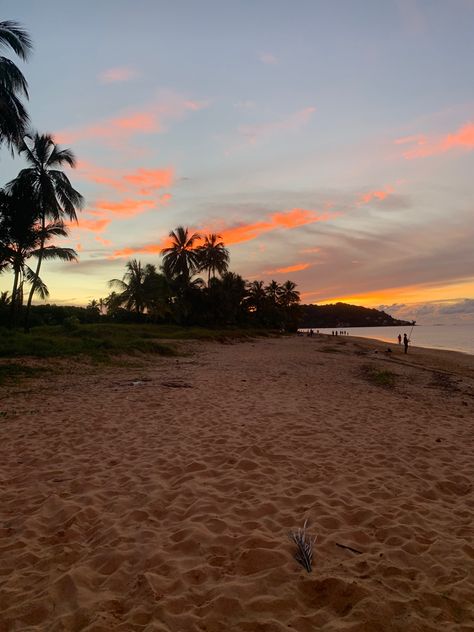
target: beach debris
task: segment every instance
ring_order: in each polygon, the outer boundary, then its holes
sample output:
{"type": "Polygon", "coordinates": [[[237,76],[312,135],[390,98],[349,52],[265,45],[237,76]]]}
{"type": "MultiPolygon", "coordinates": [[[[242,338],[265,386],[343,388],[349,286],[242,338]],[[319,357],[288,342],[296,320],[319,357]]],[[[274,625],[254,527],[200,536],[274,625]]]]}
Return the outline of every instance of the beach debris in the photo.
{"type": "Polygon", "coordinates": [[[339,547],[350,551],[357,554],[363,554],[363,552],[350,546],[348,546],[337,542],[334,544],[339,547]]]}
{"type": "Polygon", "coordinates": [[[167,382],[162,382],[161,385],[170,388],[192,388],[192,385],[188,383],[179,381],[165,381],[167,382]]]}
{"type": "Polygon", "coordinates": [[[302,565],[309,574],[312,570],[313,547],[316,541],[316,535],[312,540],[306,531],[308,519],[306,519],[302,528],[300,528],[295,531],[290,531],[288,535],[290,539],[294,542],[297,547],[297,550],[294,557],[297,562],[302,565]]]}

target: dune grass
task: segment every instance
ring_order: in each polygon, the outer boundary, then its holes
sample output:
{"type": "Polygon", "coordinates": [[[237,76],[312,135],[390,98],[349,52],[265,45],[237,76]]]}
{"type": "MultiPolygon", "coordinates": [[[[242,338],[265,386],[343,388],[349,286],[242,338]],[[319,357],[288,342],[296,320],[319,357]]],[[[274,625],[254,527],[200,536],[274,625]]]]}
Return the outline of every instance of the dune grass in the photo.
{"type": "Polygon", "coordinates": [[[15,383],[20,383],[25,378],[35,377],[42,374],[43,372],[41,368],[31,367],[16,363],[8,362],[10,363],[0,364],[0,385],[15,383]]]}
{"type": "Polygon", "coordinates": [[[186,328],[173,325],[105,324],[79,324],[73,327],[55,326],[47,326],[35,328],[28,334],[15,330],[1,329],[0,334],[0,358],[33,357],[40,358],[82,356],[88,356],[97,360],[104,360],[114,355],[135,355],[139,353],[169,356],[177,355],[178,351],[171,341],[198,340],[212,340],[223,342],[248,338],[266,333],[253,330],[213,330],[195,327],[186,328]]]}
{"type": "Polygon", "coordinates": [[[376,386],[387,388],[393,388],[395,387],[397,375],[391,371],[383,369],[380,369],[373,365],[364,365],[362,368],[362,374],[365,379],[372,384],[376,386]]]}

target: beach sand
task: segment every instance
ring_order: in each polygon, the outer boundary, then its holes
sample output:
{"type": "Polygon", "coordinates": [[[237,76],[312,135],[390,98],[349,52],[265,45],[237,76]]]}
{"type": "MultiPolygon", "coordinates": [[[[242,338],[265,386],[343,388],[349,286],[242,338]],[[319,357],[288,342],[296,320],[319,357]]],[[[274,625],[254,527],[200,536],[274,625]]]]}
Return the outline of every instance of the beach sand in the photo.
{"type": "Polygon", "coordinates": [[[86,363],[43,361],[44,377],[0,389],[0,631],[289,632],[337,631],[346,632],[474,631],[474,589],[473,494],[474,356],[412,348],[406,357],[397,345],[385,354],[386,344],[353,338],[295,337],[232,344],[188,343],[182,357],[143,359],[140,364],[98,368],[86,363]],[[308,533],[317,536],[312,573],[307,573],[294,559],[294,547],[287,534],[308,519],[308,533]]]}

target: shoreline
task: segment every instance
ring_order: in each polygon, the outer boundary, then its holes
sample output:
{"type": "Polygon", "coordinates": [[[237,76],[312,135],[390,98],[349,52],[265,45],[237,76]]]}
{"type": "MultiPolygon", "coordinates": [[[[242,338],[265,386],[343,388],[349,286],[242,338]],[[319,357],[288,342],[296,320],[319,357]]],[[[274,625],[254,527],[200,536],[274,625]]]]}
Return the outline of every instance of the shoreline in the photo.
{"type": "MultiPolygon", "coordinates": [[[[474,351],[468,351],[445,347],[437,347],[421,345],[410,345],[410,348],[416,348],[442,352],[453,352],[474,357],[474,351]]],[[[350,332],[347,336],[340,336],[344,339],[349,337],[361,340],[366,340],[380,342],[386,345],[397,346],[399,345],[396,339],[385,340],[378,338],[367,336],[359,336],[355,333],[350,332]]],[[[332,336],[331,333],[320,331],[320,336],[328,336],[330,339],[335,338],[339,338],[339,336],[332,336]]],[[[306,333],[310,329],[300,329],[299,331],[306,333]]],[[[313,328],[316,336],[317,328],[313,328]]],[[[355,327],[347,329],[356,329],[355,327]]],[[[380,329],[385,328],[381,326],[380,329]]]]}
{"type": "Polygon", "coordinates": [[[474,571],[472,485],[474,476],[470,444],[474,406],[474,369],[464,355],[413,348],[413,354],[385,353],[386,343],[357,337],[295,336],[225,344],[199,341],[184,344],[182,356],[144,358],[140,365],[99,367],[78,361],[52,378],[48,372],[56,363],[42,360],[44,375],[18,384],[0,386],[0,556],[0,628],[32,631],[157,632],[255,632],[363,630],[401,632],[467,632],[474,616],[474,571]],[[311,574],[298,565],[287,532],[302,527],[307,518],[309,535],[317,537],[311,574]]]}

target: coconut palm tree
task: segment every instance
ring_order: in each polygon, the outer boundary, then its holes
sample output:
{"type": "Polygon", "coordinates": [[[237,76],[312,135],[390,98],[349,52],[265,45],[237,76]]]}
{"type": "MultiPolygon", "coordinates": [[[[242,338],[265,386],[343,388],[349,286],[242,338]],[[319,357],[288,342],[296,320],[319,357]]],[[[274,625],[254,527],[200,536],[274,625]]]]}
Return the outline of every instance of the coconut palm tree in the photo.
{"type": "MultiPolygon", "coordinates": [[[[21,101],[21,96],[28,98],[27,82],[18,67],[8,58],[0,56],[0,146],[5,142],[11,150],[20,143],[29,121],[27,112],[21,101]]],[[[16,21],[1,21],[0,26],[0,48],[10,48],[21,60],[26,60],[32,49],[32,45],[29,35],[16,21]]]]}
{"type": "MultiPolygon", "coordinates": [[[[29,166],[21,171],[17,177],[7,185],[7,190],[15,194],[27,190],[35,202],[37,215],[43,230],[47,219],[57,222],[66,218],[72,221],[77,221],[77,211],[82,208],[84,201],[80,193],[74,189],[68,177],[60,168],[66,165],[75,168],[76,160],[72,151],[68,149],[60,149],[51,135],[34,133],[25,136],[20,147],[20,152],[25,158],[29,166]]],[[[28,322],[32,299],[35,292],[43,259],[44,243],[40,245],[37,266],[28,299],[25,317],[25,331],[28,331],[28,322]]]]}
{"type": "Polygon", "coordinates": [[[213,233],[204,236],[204,243],[198,247],[199,259],[200,257],[199,270],[201,271],[208,270],[208,287],[211,277],[215,277],[217,273],[222,276],[228,269],[230,259],[228,250],[225,246],[220,235],[213,233]]]}
{"type": "Polygon", "coordinates": [[[276,280],[272,280],[265,288],[266,295],[270,300],[273,305],[277,305],[279,301],[280,291],[281,293],[281,287],[276,280]]]}
{"type": "Polygon", "coordinates": [[[0,191],[0,211],[6,239],[1,247],[7,266],[13,271],[14,277],[11,298],[11,323],[14,324],[16,315],[23,303],[23,291],[25,282],[31,284],[35,283],[35,293],[44,300],[49,294],[46,285],[27,264],[28,259],[41,257],[45,260],[56,259],[67,261],[74,261],[78,257],[74,249],[45,245],[56,236],[64,237],[68,235],[68,231],[62,222],[58,221],[43,225],[39,222],[36,213],[35,201],[27,195],[28,191],[24,190],[22,196],[0,191]]]}
{"type": "Polygon", "coordinates": [[[140,261],[133,259],[126,263],[126,271],[122,279],[113,279],[109,281],[109,287],[118,289],[117,303],[120,305],[125,305],[126,309],[135,311],[138,314],[144,313],[146,305],[146,298],[145,287],[146,271],[142,266],[140,261]]]}
{"type": "Polygon", "coordinates": [[[299,303],[300,299],[300,293],[296,289],[296,284],[288,279],[286,282],[282,284],[279,294],[280,303],[284,308],[288,308],[299,303]]]}
{"type": "Polygon", "coordinates": [[[265,304],[266,300],[266,294],[263,281],[255,281],[250,282],[247,286],[247,297],[246,302],[251,312],[254,312],[258,319],[260,318],[264,309],[265,304]]]}
{"type": "Polygon", "coordinates": [[[188,283],[192,275],[198,271],[200,266],[200,257],[196,242],[202,237],[197,233],[190,234],[188,228],[180,226],[168,234],[171,239],[171,244],[169,247],[162,249],[161,254],[163,257],[163,270],[168,278],[181,280],[184,284],[188,283]]]}

